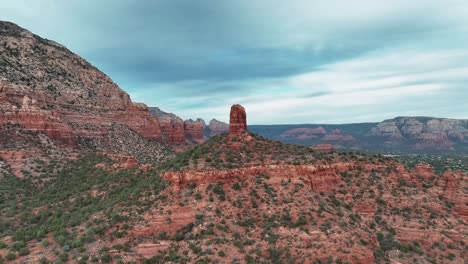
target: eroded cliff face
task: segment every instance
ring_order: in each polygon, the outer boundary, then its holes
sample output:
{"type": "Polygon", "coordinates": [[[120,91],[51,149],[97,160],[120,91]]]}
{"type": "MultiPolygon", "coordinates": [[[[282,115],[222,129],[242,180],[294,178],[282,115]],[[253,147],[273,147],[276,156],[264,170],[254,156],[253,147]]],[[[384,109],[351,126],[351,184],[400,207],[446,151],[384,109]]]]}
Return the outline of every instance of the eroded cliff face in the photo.
{"type": "Polygon", "coordinates": [[[171,144],[176,143],[185,143],[186,139],[186,133],[184,125],[184,121],[179,117],[174,114],[165,112],[161,110],[157,107],[150,107],[149,112],[158,119],[161,126],[162,134],[163,141],[167,142],[171,144]]]}
{"type": "Polygon", "coordinates": [[[468,136],[468,121],[464,120],[427,118],[419,117],[401,117],[393,119],[384,121],[380,123],[367,134],[370,136],[379,137],[383,137],[395,142],[404,141],[409,142],[406,144],[414,144],[415,149],[426,149],[430,148],[439,149],[449,149],[453,147],[457,141],[465,143],[468,136]]]}
{"type": "Polygon", "coordinates": [[[200,143],[204,142],[204,134],[205,124],[204,120],[199,118],[200,119],[193,120],[191,119],[184,121],[184,129],[186,134],[186,138],[191,141],[196,143],[200,143]]]}
{"type": "Polygon", "coordinates": [[[339,186],[342,182],[339,173],[354,167],[353,163],[337,163],[339,164],[321,165],[274,165],[254,166],[250,167],[226,170],[209,169],[195,170],[188,170],[181,172],[168,172],[163,175],[163,178],[174,183],[174,188],[179,189],[181,184],[199,183],[238,179],[249,179],[254,178],[258,175],[269,175],[279,180],[283,180],[293,177],[303,177],[307,179],[311,189],[317,192],[322,192],[330,190],[339,186]]]}
{"type": "Polygon", "coordinates": [[[223,122],[213,119],[206,125],[204,120],[199,118],[195,120],[191,120],[191,119],[184,121],[181,118],[174,114],[165,112],[156,107],[149,107],[149,112],[158,119],[161,126],[163,141],[168,143],[181,145],[185,144],[190,145],[194,143],[198,144],[203,142],[209,138],[229,131],[229,125],[223,122]]]}
{"type": "Polygon", "coordinates": [[[4,130],[14,128],[19,130],[39,132],[69,145],[78,145],[78,138],[98,139],[107,134],[111,125],[115,123],[124,125],[133,130],[143,137],[150,140],[162,140],[161,128],[158,120],[149,114],[146,105],[139,103],[133,103],[125,92],[107,76],[87,62],[61,45],[49,40],[44,39],[14,24],[0,21],[0,129],[4,130]]]}

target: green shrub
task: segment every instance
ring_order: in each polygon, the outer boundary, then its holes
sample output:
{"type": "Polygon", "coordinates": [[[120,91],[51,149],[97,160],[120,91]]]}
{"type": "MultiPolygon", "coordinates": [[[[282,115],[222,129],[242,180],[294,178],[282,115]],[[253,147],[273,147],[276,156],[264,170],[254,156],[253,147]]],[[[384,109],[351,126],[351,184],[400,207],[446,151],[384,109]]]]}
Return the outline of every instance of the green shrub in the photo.
{"type": "Polygon", "coordinates": [[[240,184],[236,182],[236,183],[233,184],[232,187],[233,190],[240,191],[242,190],[242,188],[240,184]]]}
{"type": "Polygon", "coordinates": [[[45,248],[49,246],[50,244],[50,242],[46,239],[45,239],[41,241],[41,246],[45,248]]]}
{"type": "Polygon", "coordinates": [[[305,216],[304,215],[300,215],[295,225],[298,226],[307,225],[307,220],[305,216]]]}
{"type": "Polygon", "coordinates": [[[66,262],[68,260],[69,256],[67,253],[62,253],[61,255],[60,253],[59,259],[64,262],[66,262]]]}
{"type": "Polygon", "coordinates": [[[24,247],[26,248],[22,248],[18,251],[18,255],[21,256],[25,256],[29,254],[30,253],[28,248],[24,247]]]}
{"type": "Polygon", "coordinates": [[[16,254],[12,252],[8,252],[8,253],[5,258],[7,259],[5,260],[12,260],[16,259],[16,254]]]}
{"type": "Polygon", "coordinates": [[[454,261],[456,259],[456,255],[452,253],[450,253],[447,257],[450,261],[454,261]]]}
{"type": "Polygon", "coordinates": [[[111,263],[112,261],[112,256],[108,254],[104,254],[100,259],[103,263],[111,263]]]}
{"type": "Polygon", "coordinates": [[[221,182],[218,182],[213,189],[213,192],[218,195],[218,196],[221,201],[225,201],[226,200],[226,196],[225,196],[226,194],[224,190],[223,185],[221,182]]]}
{"type": "Polygon", "coordinates": [[[26,243],[23,241],[18,241],[14,243],[12,248],[16,251],[20,251],[19,250],[26,247],[26,243]]]}

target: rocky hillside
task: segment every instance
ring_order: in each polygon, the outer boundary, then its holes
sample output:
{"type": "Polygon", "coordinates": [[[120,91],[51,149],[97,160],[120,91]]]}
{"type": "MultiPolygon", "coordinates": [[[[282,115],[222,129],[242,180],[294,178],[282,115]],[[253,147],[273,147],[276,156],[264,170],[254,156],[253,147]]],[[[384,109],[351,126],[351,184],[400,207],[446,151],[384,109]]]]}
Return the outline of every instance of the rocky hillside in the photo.
{"type": "Polygon", "coordinates": [[[82,156],[65,168],[51,175],[48,183],[43,183],[39,188],[27,178],[20,180],[9,173],[9,168],[5,168],[0,179],[0,256],[9,261],[20,263],[76,262],[81,263],[353,263],[463,263],[467,260],[468,182],[468,171],[451,171],[444,168],[440,174],[427,164],[418,164],[408,168],[399,162],[382,156],[340,152],[317,152],[308,147],[284,144],[252,134],[247,130],[245,109],[236,105],[232,107],[230,133],[216,136],[169,161],[155,166],[135,167],[127,170],[128,161],[99,155],[82,156]]]}
{"type": "MultiPolygon", "coordinates": [[[[60,44],[40,37],[12,23],[0,21],[0,136],[8,140],[14,140],[15,136],[8,139],[8,135],[31,133],[43,134],[57,143],[69,148],[88,149],[92,148],[104,151],[111,150],[106,147],[112,145],[112,132],[117,127],[121,127],[120,131],[127,129],[131,133],[150,142],[157,141],[163,141],[161,126],[157,119],[150,115],[146,105],[132,102],[128,94],[124,91],[107,76],[89,63],[60,44]]],[[[155,156],[160,157],[165,150],[160,144],[153,144],[152,154],[158,149],[162,151],[155,156]]],[[[120,154],[127,153],[131,144],[136,143],[139,139],[134,142],[128,142],[129,146],[122,146],[119,150],[120,154]]]]}
{"type": "Polygon", "coordinates": [[[341,125],[311,125],[281,125],[249,126],[250,130],[266,137],[288,143],[298,144],[311,146],[321,144],[330,144],[339,149],[356,149],[383,152],[409,152],[432,153],[468,153],[468,120],[461,120],[440,118],[422,117],[399,117],[378,123],[347,124],[341,125]]]}

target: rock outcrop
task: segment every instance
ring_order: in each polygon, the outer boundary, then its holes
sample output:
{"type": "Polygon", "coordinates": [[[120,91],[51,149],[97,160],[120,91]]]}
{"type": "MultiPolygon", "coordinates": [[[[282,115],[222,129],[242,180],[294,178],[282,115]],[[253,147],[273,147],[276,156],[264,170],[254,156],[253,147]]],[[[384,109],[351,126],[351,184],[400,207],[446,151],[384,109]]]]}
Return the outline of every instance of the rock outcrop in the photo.
{"type": "Polygon", "coordinates": [[[206,125],[204,120],[199,118],[194,121],[191,119],[184,121],[179,117],[172,113],[163,112],[159,107],[149,107],[149,112],[158,119],[161,126],[163,141],[172,144],[197,143],[203,142],[208,138],[221,134],[229,132],[229,125],[223,122],[213,119],[206,125]]]}
{"type": "Polygon", "coordinates": [[[278,177],[279,180],[294,177],[303,177],[309,180],[311,189],[317,192],[322,192],[331,190],[343,183],[338,173],[353,168],[354,165],[350,163],[340,163],[338,164],[320,165],[316,166],[312,165],[303,166],[293,165],[278,165],[256,166],[245,168],[226,170],[188,170],[181,172],[168,172],[163,175],[163,178],[174,183],[174,188],[179,188],[179,184],[197,183],[214,182],[222,180],[230,180],[240,178],[253,178],[259,175],[269,175],[273,177],[278,177]]]}
{"type": "Polygon", "coordinates": [[[236,104],[231,107],[230,118],[230,122],[229,135],[235,136],[240,134],[245,131],[247,131],[247,118],[245,108],[240,105],[236,104]]]}
{"type": "Polygon", "coordinates": [[[76,147],[81,139],[89,139],[98,140],[107,134],[113,123],[124,125],[146,139],[160,141],[162,140],[161,128],[158,120],[149,114],[147,106],[140,103],[133,103],[128,94],[124,91],[107,76],[89,63],[61,45],[49,40],[44,39],[12,23],[0,21],[0,130],[15,129],[19,131],[33,131],[45,134],[51,138],[76,147]]]}
{"type": "Polygon", "coordinates": [[[215,120],[217,119],[213,119],[209,122],[208,129],[208,136],[211,137],[221,134],[226,133],[229,131],[229,124],[227,124],[221,121],[215,120]]]}
{"type": "Polygon", "coordinates": [[[202,143],[204,140],[204,135],[205,123],[203,119],[197,118],[199,119],[193,120],[191,119],[184,121],[184,129],[186,134],[186,138],[196,143],[202,143]]]}
{"type": "Polygon", "coordinates": [[[186,134],[184,125],[184,121],[179,117],[174,114],[165,112],[161,110],[157,107],[150,107],[149,110],[150,113],[157,118],[161,126],[162,134],[163,141],[170,143],[168,144],[179,143],[184,143],[186,140],[186,134]]]}

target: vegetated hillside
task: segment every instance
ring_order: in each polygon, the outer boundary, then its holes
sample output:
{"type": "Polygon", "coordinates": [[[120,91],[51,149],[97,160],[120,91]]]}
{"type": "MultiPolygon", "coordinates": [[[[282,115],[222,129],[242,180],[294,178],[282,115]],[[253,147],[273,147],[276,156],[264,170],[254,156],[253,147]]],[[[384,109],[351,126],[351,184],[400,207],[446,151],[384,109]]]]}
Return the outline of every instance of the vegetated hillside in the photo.
{"type": "Polygon", "coordinates": [[[334,125],[315,124],[293,125],[260,125],[249,126],[250,130],[271,139],[278,140],[287,143],[297,144],[309,146],[324,143],[333,144],[335,148],[348,149],[355,149],[375,152],[412,153],[456,153],[460,154],[468,153],[468,120],[462,120],[441,118],[423,117],[398,117],[378,123],[365,123],[334,125]]]}
{"type": "Polygon", "coordinates": [[[314,163],[318,164],[326,155],[330,160],[334,157],[325,153],[318,153],[309,148],[301,146],[281,143],[281,142],[269,140],[261,136],[247,132],[236,136],[230,136],[226,134],[219,135],[212,137],[209,141],[197,146],[186,152],[178,155],[176,158],[163,164],[162,168],[166,170],[172,170],[195,169],[203,170],[218,169],[229,169],[254,166],[282,164],[299,165],[305,163],[314,163]]]}
{"type": "Polygon", "coordinates": [[[98,155],[80,157],[59,172],[52,173],[48,182],[31,182],[28,175],[23,180],[12,176],[8,168],[4,168],[0,181],[0,255],[5,259],[32,263],[56,261],[86,263],[90,262],[187,263],[382,263],[390,261],[404,263],[463,263],[467,256],[467,174],[459,172],[434,173],[431,167],[419,165],[407,170],[404,165],[382,156],[353,153],[319,153],[304,147],[280,144],[246,132],[236,136],[222,135],[179,155],[175,159],[160,165],[126,169],[121,160],[98,155]]]}

